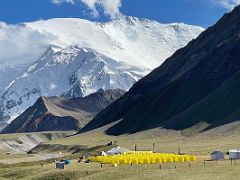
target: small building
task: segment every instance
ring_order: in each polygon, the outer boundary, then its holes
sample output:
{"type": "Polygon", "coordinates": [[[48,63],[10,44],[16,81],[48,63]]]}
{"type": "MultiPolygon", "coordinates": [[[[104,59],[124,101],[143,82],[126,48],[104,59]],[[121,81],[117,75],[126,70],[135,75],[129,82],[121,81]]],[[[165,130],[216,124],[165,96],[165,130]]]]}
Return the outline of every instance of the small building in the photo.
{"type": "Polygon", "coordinates": [[[229,150],[229,159],[240,159],[240,150],[229,150]]]}
{"type": "Polygon", "coordinates": [[[65,163],[63,162],[56,162],[56,169],[64,169],[65,163]]]}
{"type": "Polygon", "coordinates": [[[211,160],[224,160],[224,153],[220,151],[215,151],[211,153],[211,160]]]}

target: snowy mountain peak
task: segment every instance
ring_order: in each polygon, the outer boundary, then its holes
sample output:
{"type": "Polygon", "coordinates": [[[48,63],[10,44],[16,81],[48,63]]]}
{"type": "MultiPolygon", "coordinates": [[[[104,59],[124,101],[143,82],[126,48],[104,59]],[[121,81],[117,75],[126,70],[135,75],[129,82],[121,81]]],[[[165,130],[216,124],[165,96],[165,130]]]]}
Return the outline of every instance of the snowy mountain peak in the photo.
{"type": "Polygon", "coordinates": [[[127,90],[140,78],[134,74],[141,74],[138,68],[132,68],[133,73],[126,68],[126,64],[120,63],[97,52],[89,48],[82,48],[77,45],[73,45],[64,49],[57,51],[51,47],[40,58],[34,65],[30,66],[26,72],[14,81],[13,81],[4,94],[1,99],[1,103],[2,107],[5,107],[4,112],[9,115],[14,117],[34,103],[41,96],[55,96],[78,97],[85,96],[98,91],[100,89],[104,90],[121,88],[122,89],[127,90]]]}
{"type": "Polygon", "coordinates": [[[0,31],[0,37],[4,36],[4,41],[0,44],[0,51],[3,55],[6,50],[1,45],[9,41],[15,45],[16,52],[12,53],[19,61],[15,61],[17,71],[13,69],[8,69],[0,70],[0,77],[7,77],[0,80],[4,86],[0,88],[0,120],[7,116],[14,118],[30,106],[41,96],[55,96],[78,97],[88,95],[101,89],[105,90],[118,88],[128,90],[135,82],[158,66],[178,49],[184,46],[204,30],[200,27],[182,24],[161,24],[155,21],[133,17],[123,17],[106,23],[98,23],[80,19],[70,18],[62,18],[37,21],[14,26],[14,25],[9,26],[5,24],[0,31]],[[27,64],[27,68],[18,69],[20,60],[27,64]],[[19,37],[16,42],[11,40],[12,34],[13,31],[15,36],[19,37]],[[13,77],[12,72],[18,72],[13,77]],[[24,42],[25,47],[19,46],[24,42]],[[3,35],[10,33],[7,37],[3,35]]]}
{"type": "Polygon", "coordinates": [[[73,44],[77,44],[82,47],[88,47],[97,51],[113,59],[117,59],[132,65],[138,64],[142,68],[146,68],[146,73],[160,65],[163,61],[173,53],[180,47],[184,46],[191,40],[200,34],[204,29],[200,27],[188,25],[180,23],[168,24],[161,24],[155,21],[133,17],[122,17],[112,21],[103,23],[98,23],[80,19],[72,18],[59,18],[43,21],[43,20],[30,23],[26,23],[26,26],[31,29],[40,32],[49,34],[57,38],[51,42],[64,48],[73,44]],[[176,28],[177,24],[179,28],[176,28]]]}

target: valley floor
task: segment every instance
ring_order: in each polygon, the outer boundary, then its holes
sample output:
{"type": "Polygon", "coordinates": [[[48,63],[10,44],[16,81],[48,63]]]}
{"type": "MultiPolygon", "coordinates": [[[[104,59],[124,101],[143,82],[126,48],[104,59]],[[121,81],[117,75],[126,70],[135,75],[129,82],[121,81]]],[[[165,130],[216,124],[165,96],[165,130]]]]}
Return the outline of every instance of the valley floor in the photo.
{"type": "Polygon", "coordinates": [[[99,164],[92,163],[90,164],[80,164],[74,161],[72,165],[66,166],[65,170],[55,170],[53,162],[42,166],[41,168],[40,164],[32,165],[17,165],[13,167],[0,167],[0,179],[42,179],[68,179],[109,180],[117,180],[124,179],[128,180],[133,179],[139,180],[140,179],[165,179],[169,180],[174,179],[195,179],[199,180],[216,179],[240,179],[240,162],[236,165],[230,165],[230,161],[222,162],[217,163],[219,164],[210,163],[205,166],[201,162],[193,163],[191,168],[188,167],[188,164],[177,164],[177,169],[175,169],[173,164],[164,164],[160,170],[158,165],[147,165],[145,169],[145,165],[129,166],[125,166],[111,167],[110,165],[106,165],[101,168],[99,164]]]}
{"type": "MultiPolygon", "coordinates": [[[[55,170],[54,159],[13,164],[0,164],[0,179],[57,179],[89,179],[94,180],[121,179],[138,179],[165,179],[169,180],[180,179],[197,179],[201,180],[206,179],[240,179],[240,160],[234,164],[231,165],[231,161],[228,160],[216,162],[207,162],[204,167],[204,161],[210,158],[210,153],[215,150],[220,150],[226,153],[230,149],[240,149],[239,139],[240,135],[238,130],[221,134],[212,134],[211,132],[188,136],[183,136],[184,132],[168,131],[160,129],[156,129],[131,135],[123,135],[118,137],[105,135],[102,131],[95,131],[70,137],[47,141],[38,147],[34,149],[35,155],[27,155],[30,156],[43,156],[47,154],[59,154],[59,152],[69,153],[68,154],[67,158],[72,159],[73,163],[70,165],[66,166],[65,170],[55,170]],[[198,161],[191,164],[190,168],[188,163],[177,163],[175,168],[174,164],[170,163],[163,164],[160,170],[160,165],[136,165],[132,166],[124,165],[120,165],[117,167],[113,167],[109,165],[104,165],[101,169],[100,164],[92,163],[78,163],[77,160],[82,154],[87,152],[87,150],[79,151],[79,153],[70,155],[74,149],[73,147],[77,147],[80,145],[88,148],[92,147],[91,151],[95,151],[94,146],[101,145],[105,145],[108,141],[112,141],[124,148],[133,149],[136,143],[138,150],[152,150],[154,141],[155,145],[155,151],[165,153],[177,153],[179,145],[182,153],[193,154],[198,157],[198,161]],[[67,149],[65,148],[68,146],[72,148],[67,149]]],[[[18,155],[20,157],[15,157],[13,156],[9,159],[4,158],[5,161],[15,160],[21,158],[25,158],[18,155]]],[[[1,158],[4,154],[0,153],[1,158]]],[[[108,148],[112,147],[104,147],[108,148]]]]}

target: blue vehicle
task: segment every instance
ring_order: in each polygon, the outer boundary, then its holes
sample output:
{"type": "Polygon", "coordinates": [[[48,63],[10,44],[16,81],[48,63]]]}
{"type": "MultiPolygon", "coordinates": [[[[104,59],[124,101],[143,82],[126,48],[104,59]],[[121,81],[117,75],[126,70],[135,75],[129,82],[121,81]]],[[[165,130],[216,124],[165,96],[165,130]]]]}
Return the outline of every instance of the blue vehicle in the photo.
{"type": "Polygon", "coordinates": [[[59,162],[64,162],[65,165],[68,165],[72,163],[72,161],[70,160],[62,160],[59,162]]]}

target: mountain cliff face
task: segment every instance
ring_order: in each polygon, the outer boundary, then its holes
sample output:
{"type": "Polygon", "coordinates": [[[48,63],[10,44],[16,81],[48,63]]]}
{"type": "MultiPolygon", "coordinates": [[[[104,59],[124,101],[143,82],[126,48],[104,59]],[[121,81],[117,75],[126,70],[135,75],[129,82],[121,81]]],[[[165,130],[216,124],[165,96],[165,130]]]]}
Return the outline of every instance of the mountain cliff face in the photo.
{"type": "MultiPolygon", "coordinates": [[[[106,23],[96,23],[85,20],[69,18],[63,19],[53,19],[22,24],[10,28],[10,30],[20,28],[18,33],[25,33],[19,37],[26,37],[24,40],[26,47],[16,48],[19,55],[16,62],[10,61],[13,63],[11,69],[7,68],[1,67],[0,72],[1,81],[0,86],[0,121],[11,121],[29,107],[33,105],[40,96],[82,97],[95,92],[100,89],[104,90],[118,88],[128,90],[134,83],[160,64],[175,51],[186,44],[202,32],[202,28],[194,26],[182,24],[161,24],[157,22],[133,17],[125,17],[106,23]],[[34,49],[26,49],[28,44],[32,44],[34,35],[38,36],[34,43],[34,49]],[[43,47],[51,46],[42,55],[38,54],[43,47]],[[23,65],[18,65],[21,61],[26,63],[23,65]],[[41,57],[35,62],[35,58],[39,56],[41,57]],[[27,67],[27,71],[23,71],[23,67],[27,67]],[[43,42],[41,38],[48,39],[43,42]],[[18,71],[14,70],[14,62],[15,67],[18,71]],[[34,60],[29,60],[31,56],[34,60]]],[[[8,33],[7,25],[2,25],[0,31],[0,35],[4,33],[8,33]]],[[[0,52],[3,52],[0,45],[0,52]]],[[[13,50],[12,55],[15,55],[13,50]]]]}
{"type": "Polygon", "coordinates": [[[125,91],[118,89],[108,90],[107,91],[101,90],[97,92],[85,97],[75,98],[53,97],[40,97],[34,105],[29,108],[18,117],[9,124],[1,133],[7,133],[30,132],[44,131],[65,130],[78,130],[88,123],[95,115],[123,95],[125,91]]]}
{"type": "Polygon", "coordinates": [[[217,24],[211,27],[201,34],[197,39],[192,41],[185,47],[179,50],[171,57],[167,59],[164,63],[138,82],[120,99],[107,108],[95,117],[82,131],[86,131],[100,127],[115,121],[120,120],[116,125],[108,129],[107,133],[116,135],[124,133],[131,133],[142,130],[159,127],[174,129],[186,129],[198,124],[199,126],[198,131],[202,131],[235,121],[240,119],[239,103],[240,97],[239,93],[240,53],[240,5],[230,13],[224,15],[217,24]]]}
{"type": "Polygon", "coordinates": [[[12,117],[14,117],[21,113],[30,106],[35,103],[40,96],[59,96],[71,98],[78,97],[83,97],[102,89],[106,90],[119,88],[127,90],[139,79],[140,69],[132,67],[130,68],[124,64],[116,61],[98,53],[91,49],[81,48],[78,46],[71,46],[60,51],[57,47],[50,47],[46,52],[36,63],[29,67],[27,71],[14,81],[6,89],[4,93],[0,99],[0,103],[2,108],[2,114],[6,114],[12,117]]]}

